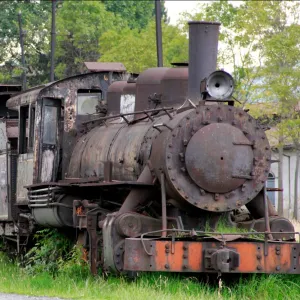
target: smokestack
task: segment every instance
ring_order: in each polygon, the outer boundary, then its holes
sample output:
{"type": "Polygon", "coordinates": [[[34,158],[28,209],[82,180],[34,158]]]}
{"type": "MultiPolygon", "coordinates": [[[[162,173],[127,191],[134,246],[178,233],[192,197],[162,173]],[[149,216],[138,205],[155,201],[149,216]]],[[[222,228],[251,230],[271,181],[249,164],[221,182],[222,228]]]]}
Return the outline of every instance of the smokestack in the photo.
{"type": "Polygon", "coordinates": [[[194,21],[188,22],[189,26],[189,66],[188,89],[188,98],[193,101],[201,100],[200,89],[200,83],[204,78],[209,76],[212,72],[216,70],[218,49],[219,26],[222,25],[218,22],[194,21]]]}

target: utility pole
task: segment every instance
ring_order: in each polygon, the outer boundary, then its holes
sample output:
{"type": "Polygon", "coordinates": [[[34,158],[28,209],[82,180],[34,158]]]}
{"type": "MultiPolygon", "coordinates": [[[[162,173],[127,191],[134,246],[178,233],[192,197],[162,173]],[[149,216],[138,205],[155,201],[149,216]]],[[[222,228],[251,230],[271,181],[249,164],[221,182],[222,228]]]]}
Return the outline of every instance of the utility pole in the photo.
{"type": "Polygon", "coordinates": [[[159,67],[163,67],[163,56],[162,41],[162,37],[161,18],[161,4],[160,0],[155,0],[155,7],[156,25],[156,35],[157,53],[157,66],[159,67]]]}
{"type": "Polygon", "coordinates": [[[21,54],[22,66],[23,70],[22,77],[22,90],[26,90],[26,67],[25,63],[24,48],[24,40],[23,40],[25,33],[22,29],[22,22],[21,15],[21,11],[19,11],[18,16],[19,26],[20,38],[21,54]]]}
{"type": "Polygon", "coordinates": [[[56,34],[56,24],[55,20],[56,14],[56,0],[52,0],[52,20],[51,37],[51,65],[50,76],[50,80],[51,82],[54,81],[54,64],[55,52],[56,34]]]}

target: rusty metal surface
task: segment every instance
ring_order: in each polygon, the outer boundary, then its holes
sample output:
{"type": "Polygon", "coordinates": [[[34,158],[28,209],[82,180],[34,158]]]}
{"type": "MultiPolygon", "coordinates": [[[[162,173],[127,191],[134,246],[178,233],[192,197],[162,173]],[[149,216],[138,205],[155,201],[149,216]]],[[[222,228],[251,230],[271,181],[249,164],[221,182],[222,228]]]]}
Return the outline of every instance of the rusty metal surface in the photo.
{"type": "Polygon", "coordinates": [[[108,114],[112,114],[114,115],[120,113],[120,104],[121,96],[123,92],[124,87],[127,85],[127,81],[114,81],[109,87],[107,93],[107,106],[108,114]]]}
{"type": "Polygon", "coordinates": [[[84,64],[89,71],[92,72],[107,72],[111,71],[116,72],[125,72],[126,70],[125,66],[122,63],[118,62],[84,62],[84,64]]]}
{"type": "Polygon", "coordinates": [[[115,124],[109,127],[109,129],[105,127],[95,128],[89,135],[89,139],[84,142],[80,141],[76,144],[85,149],[84,149],[81,156],[76,154],[79,149],[75,147],[70,164],[70,168],[75,167],[75,168],[82,167],[78,175],[69,171],[68,174],[69,177],[76,177],[95,176],[104,177],[104,161],[112,161],[112,179],[117,180],[136,180],[141,172],[141,166],[137,163],[138,157],[139,149],[143,140],[145,132],[148,130],[149,124],[148,122],[142,122],[132,126],[125,126],[125,124],[115,124]],[[80,160],[81,164],[77,165],[80,160]],[[100,135],[102,139],[98,139],[100,135]]]}
{"type": "Polygon", "coordinates": [[[189,24],[189,70],[188,93],[188,97],[193,101],[200,99],[200,82],[211,73],[216,70],[217,58],[218,50],[218,46],[219,26],[222,24],[215,22],[211,22],[191,21],[187,24],[189,24]]]}
{"type": "Polygon", "coordinates": [[[178,107],[182,105],[187,98],[188,84],[188,68],[184,67],[178,67],[174,68],[167,70],[164,76],[161,81],[162,89],[162,106],[171,106],[178,107]]]}
{"type": "MultiPolygon", "coordinates": [[[[134,112],[135,111],[136,97],[136,83],[134,82],[126,82],[128,83],[124,86],[120,100],[120,112],[121,114],[134,112]]],[[[131,121],[134,119],[134,115],[132,115],[127,117],[128,120],[131,121]]]]}
{"type": "MultiPolygon", "coordinates": [[[[18,128],[18,119],[7,119],[5,120],[6,124],[6,130],[8,138],[18,138],[19,131],[18,128]]],[[[28,131],[27,134],[28,136],[28,131]]]]}
{"type": "MultiPolygon", "coordinates": [[[[277,234],[273,234],[273,239],[278,240],[294,240],[295,238],[295,234],[285,233],[288,232],[294,232],[294,228],[293,224],[287,219],[282,217],[275,216],[271,216],[269,221],[270,223],[270,231],[273,232],[282,232],[277,234]]],[[[245,229],[249,231],[254,230],[258,232],[264,232],[266,231],[265,220],[264,218],[259,218],[261,219],[256,219],[249,221],[242,222],[238,222],[237,225],[240,229],[241,228],[245,229]]]]}
{"type": "Polygon", "coordinates": [[[185,160],[188,173],[197,185],[207,191],[214,193],[227,193],[241,186],[246,180],[246,178],[238,178],[238,175],[244,175],[249,176],[252,170],[253,160],[253,153],[250,142],[240,129],[233,127],[228,124],[213,123],[198,130],[192,137],[188,143],[185,154],[185,160]]]}
{"type": "MultiPolygon", "coordinates": [[[[163,93],[161,82],[166,73],[170,69],[165,67],[160,68],[152,68],[148,69],[141,73],[137,79],[136,84],[136,97],[137,99],[135,107],[135,111],[143,110],[148,109],[155,108],[156,104],[148,99],[150,95],[162,95],[162,91],[163,93]]],[[[138,116],[135,117],[138,118],[138,116]]]]}
{"type": "MultiPolygon", "coordinates": [[[[152,140],[160,133],[153,128],[154,122],[162,122],[170,118],[164,115],[152,121],[148,118],[135,124],[127,125],[126,122],[113,121],[105,126],[99,126],[94,128],[86,135],[79,139],[74,149],[70,163],[67,177],[75,178],[93,176],[104,177],[104,163],[111,160],[112,166],[112,180],[121,180],[125,181],[132,180],[137,180],[143,169],[150,155],[152,140]]],[[[103,118],[107,119],[108,117],[103,118]]]]}
{"type": "Polygon", "coordinates": [[[221,242],[211,241],[179,241],[161,240],[157,241],[149,239],[144,240],[145,250],[140,238],[129,238],[125,240],[124,265],[124,269],[132,271],[154,271],[177,272],[209,272],[240,273],[279,273],[300,274],[300,269],[299,260],[300,248],[299,243],[286,243],[274,242],[265,244],[263,241],[227,241],[225,247],[221,242]],[[238,260],[229,260],[230,252],[235,252],[238,256],[238,260]],[[265,247],[267,250],[267,255],[265,255],[265,247]],[[213,258],[214,255],[218,257],[213,258]]]}
{"type": "Polygon", "coordinates": [[[8,155],[8,151],[6,127],[6,123],[4,119],[0,119],[0,220],[4,220],[8,218],[8,184],[9,186],[8,177],[8,155]]]}
{"type": "Polygon", "coordinates": [[[16,95],[12,97],[6,102],[6,106],[11,109],[15,109],[18,107],[16,106],[24,105],[28,105],[35,102],[36,101],[39,94],[44,88],[52,84],[53,83],[50,83],[42,85],[35,87],[34,87],[25,91],[21,92],[16,95]]]}
{"type": "Polygon", "coordinates": [[[133,82],[127,81],[127,83],[124,87],[123,92],[123,94],[128,94],[135,95],[136,93],[136,82],[133,82]]]}
{"type": "MultiPolygon", "coordinates": [[[[252,217],[256,219],[263,218],[265,214],[264,205],[264,199],[263,188],[250,202],[246,204],[246,206],[250,213],[251,213],[252,217]]],[[[268,206],[268,213],[270,217],[274,216],[278,216],[278,214],[275,208],[268,197],[267,196],[268,206]]]]}
{"type": "Polygon", "coordinates": [[[6,152],[7,144],[7,140],[8,142],[7,138],[6,121],[5,119],[0,119],[0,154],[3,150],[4,151],[6,152]]]}
{"type": "MultiPolygon", "coordinates": [[[[168,193],[174,199],[178,201],[188,202],[197,207],[206,210],[218,212],[227,211],[238,208],[247,203],[255,197],[263,187],[268,175],[270,167],[271,150],[264,131],[257,125],[256,121],[241,109],[225,105],[215,105],[213,106],[200,106],[195,109],[184,112],[184,116],[180,114],[174,117],[167,125],[173,130],[165,130],[156,140],[152,146],[152,152],[150,160],[155,169],[158,179],[161,168],[165,172],[167,181],[168,193]],[[190,178],[187,168],[192,168],[191,163],[187,164],[190,155],[199,156],[200,161],[202,152],[192,153],[187,152],[189,143],[197,132],[206,126],[210,126],[210,124],[225,124],[234,131],[242,132],[248,142],[240,141],[232,141],[241,151],[236,153],[236,157],[231,157],[232,163],[236,163],[235,159],[242,162],[245,151],[244,148],[249,148],[247,160],[251,157],[251,152],[253,152],[253,159],[251,163],[252,171],[246,174],[244,170],[231,170],[243,172],[242,174],[230,174],[235,177],[245,182],[237,186],[232,186],[232,190],[220,192],[220,186],[223,185],[222,181],[215,182],[215,191],[213,184],[208,188],[212,191],[207,190],[207,186],[199,186],[195,181],[190,178]]],[[[225,135],[210,148],[210,144],[205,145],[206,139],[198,140],[199,148],[204,147],[208,149],[204,154],[208,157],[223,150],[223,141],[227,139],[225,135]]],[[[203,176],[209,176],[210,166],[206,165],[203,176]]],[[[221,158],[227,156],[218,155],[218,160],[213,163],[218,167],[218,162],[222,162],[221,158]]],[[[199,164],[197,172],[201,173],[201,167],[199,164]]],[[[196,143],[193,150],[197,151],[196,143]]],[[[217,179],[223,177],[219,175],[217,179]]],[[[220,129],[224,127],[219,126],[220,129]]]]}
{"type": "Polygon", "coordinates": [[[6,219],[8,216],[8,192],[7,171],[7,157],[6,153],[4,154],[0,154],[0,220],[6,219]]]}
{"type": "MultiPolygon", "coordinates": [[[[41,151],[39,142],[42,125],[42,109],[43,99],[46,98],[57,99],[57,101],[61,101],[61,105],[65,107],[64,112],[64,137],[62,141],[62,177],[64,178],[67,169],[74,145],[79,135],[82,135],[83,130],[82,123],[83,122],[95,117],[90,115],[82,116],[77,116],[77,94],[78,90],[91,90],[96,89],[101,90],[102,93],[106,93],[108,86],[108,76],[107,72],[97,72],[91,73],[83,74],[67,78],[53,83],[40,90],[33,101],[36,107],[35,141],[34,150],[37,158],[41,157],[41,151]]],[[[14,97],[11,100],[13,106],[23,105],[26,97],[26,91],[18,96],[18,98],[14,97]]],[[[34,165],[34,181],[38,183],[39,179],[40,167],[38,159],[36,159],[34,165]]],[[[112,78],[115,80],[121,79],[120,74],[114,73],[112,78]]]]}
{"type": "Polygon", "coordinates": [[[17,204],[28,204],[27,189],[23,187],[33,184],[33,172],[34,164],[33,159],[34,161],[33,153],[29,153],[25,154],[20,154],[18,158],[17,179],[17,183],[16,200],[17,204]]]}
{"type": "MultiPolygon", "coordinates": [[[[120,209],[119,208],[119,213],[122,213],[130,211],[135,211],[135,208],[139,205],[144,203],[151,195],[147,190],[141,193],[141,192],[135,189],[130,191],[130,192],[123,203],[120,209]]],[[[151,184],[153,181],[153,176],[148,166],[146,166],[143,170],[138,179],[137,178],[137,182],[147,184],[151,184]]]]}

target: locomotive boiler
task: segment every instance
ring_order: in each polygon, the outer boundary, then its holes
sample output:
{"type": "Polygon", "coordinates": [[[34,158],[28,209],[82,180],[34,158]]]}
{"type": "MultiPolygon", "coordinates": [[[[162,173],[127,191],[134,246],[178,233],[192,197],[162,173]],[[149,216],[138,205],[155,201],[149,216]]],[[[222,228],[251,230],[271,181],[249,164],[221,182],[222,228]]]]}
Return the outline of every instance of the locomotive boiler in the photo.
{"type": "MultiPolygon", "coordinates": [[[[38,97],[34,103],[34,135],[32,165],[32,184],[26,185],[27,195],[22,201],[15,200],[15,206],[19,209],[14,216],[20,225],[13,230],[19,238],[31,235],[35,226],[67,228],[78,233],[78,237],[87,253],[92,273],[96,274],[98,268],[117,273],[132,271],[199,272],[241,273],[300,273],[299,260],[300,248],[295,239],[294,228],[288,220],[278,215],[266,195],[266,183],[271,163],[271,149],[264,128],[242,108],[236,107],[232,95],[234,83],[230,75],[222,71],[216,71],[219,22],[189,22],[189,65],[177,64],[172,68],[154,68],[146,70],[135,79],[113,81],[107,91],[107,99],[98,99],[96,113],[81,114],[79,108],[79,90],[91,95],[101,87],[94,78],[88,87],[81,84],[73,96],[71,86],[56,85],[55,90],[47,88],[42,98],[38,97]],[[239,233],[227,234],[215,232],[219,222],[226,226],[242,228],[239,233]]],[[[8,106],[16,103],[12,97],[8,106]]]]}

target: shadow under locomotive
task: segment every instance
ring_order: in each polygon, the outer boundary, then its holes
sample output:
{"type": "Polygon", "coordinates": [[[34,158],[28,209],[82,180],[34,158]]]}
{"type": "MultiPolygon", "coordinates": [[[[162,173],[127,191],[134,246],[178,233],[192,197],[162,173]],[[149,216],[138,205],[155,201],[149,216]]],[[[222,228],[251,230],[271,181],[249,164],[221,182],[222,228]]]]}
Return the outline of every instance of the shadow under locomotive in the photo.
{"type": "Polygon", "coordinates": [[[189,22],[190,33],[189,66],[180,64],[172,68],[154,68],[146,70],[135,79],[123,80],[120,75],[112,72],[87,74],[60,81],[44,87],[42,91],[28,92],[10,99],[6,106],[19,109],[19,131],[26,130],[26,120],[22,107],[28,98],[32,106],[33,123],[29,122],[28,139],[23,133],[23,144],[32,145],[30,153],[23,153],[26,148],[19,139],[15,206],[18,210],[13,218],[13,222],[3,221],[0,226],[11,226],[12,231],[1,230],[5,237],[11,235],[24,242],[37,225],[75,229],[79,232],[78,240],[87,252],[92,274],[96,274],[99,267],[110,272],[145,271],[228,273],[299,273],[299,244],[295,240],[294,227],[288,220],[278,215],[266,195],[266,183],[271,163],[271,149],[263,127],[243,109],[234,106],[232,95],[234,83],[230,75],[216,69],[219,23],[207,22],[189,22]],[[240,233],[223,234],[213,231],[221,219],[228,226],[242,228],[240,233]],[[102,82],[110,78],[107,91],[102,82]],[[35,93],[34,101],[30,101],[30,94],[35,93]]]}

